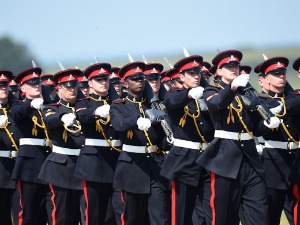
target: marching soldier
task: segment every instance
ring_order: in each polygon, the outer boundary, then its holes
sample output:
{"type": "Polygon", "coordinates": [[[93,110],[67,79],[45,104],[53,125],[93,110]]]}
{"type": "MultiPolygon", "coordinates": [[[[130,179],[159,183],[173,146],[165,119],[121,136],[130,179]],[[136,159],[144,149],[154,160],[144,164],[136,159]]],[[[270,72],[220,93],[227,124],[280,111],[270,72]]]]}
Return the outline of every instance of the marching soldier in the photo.
{"type": "Polygon", "coordinates": [[[167,91],[168,91],[170,90],[172,86],[171,82],[171,78],[170,77],[166,75],[169,70],[161,72],[161,82],[164,86],[167,91]]]}
{"type": "Polygon", "coordinates": [[[171,69],[166,72],[166,76],[170,77],[172,86],[174,88],[179,88],[179,89],[183,88],[183,83],[180,78],[180,75],[177,69],[175,68],[173,68],[171,69]]]}
{"type": "Polygon", "coordinates": [[[84,138],[81,131],[81,125],[77,119],[76,121],[75,104],[77,99],[78,87],[77,77],[82,73],[79,69],[67,69],[54,74],[54,78],[57,84],[60,101],[56,104],[45,107],[43,111],[45,120],[45,123],[52,141],[52,151],[45,161],[39,173],[39,178],[48,183],[50,190],[46,198],[47,203],[48,221],[49,225],[71,225],[78,224],[79,219],[78,215],[80,204],[80,198],[82,195],[82,181],[74,176],[75,165],[81,148],[84,143],[84,138]]]}
{"type": "Polygon", "coordinates": [[[52,100],[54,103],[58,102],[59,99],[57,95],[56,85],[57,85],[52,74],[42,74],[41,77],[42,81],[42,85],[46,85],[49,89],[50,93],[51,91],[51,96],[50,96],[52,100]]]}
{"type": "Polygon", "coordinates": [[[120,80],[119,72],[120,68],[118,67],[112,67],[110,71],[109,78],[109,83],[113,85],[120,98],[123,98],[122,85],[121,78],[120,80]]]}
{"type": "MultiPolygon", "coordinates": [[[[174,66],[179,73],[180,79],[183,84],[183,88],[175,88],[166,93],[164,101],[169,117],[173,123],[172,127],[174,139],[173,147],[170,150],[164,162],[161,173],[163,176],[171,180],[172,190],[172,225],[187,224],[191,224],[192,220],[192,215],[194,208],[197,194],[201,195],[201,202],[205,187],[203,183],[210,184],[207,182],[208,174],[204,171],[202,171],[200,166],[196,164],[196,160],[206,148],[213,137],[213,127],[208,113],[200,103],[204,88],[200,86],[201,78],[200,70],[203,57],[199,56],[190,56],[180,60],[174,66]]],[[[209,204],[207,204],[207,210],[209,210],[209,204]]]]}
{"type": "Polygon", "coordinates": [[[221,76],[218,74],[217,67],[213,65],[210,69],[210,71],[209,69],[210,73],[214,75],[214,84],[217,86],[221,81],[221,76]]]}
{"type": "Polygon", "coordinates": [[[17,187],[20,197],[20,211],[18,212],[19,218],[18,225],[26,224],[39,225],[46,224],[47,217],[45,205],[45,197],[48,190],[45,182],[38,178],[38,174],[46,158],[50,152],[50,142],[47,130],[44,123],[41,110],[44,102],[42,95],[40,74],[41,76],[42,69],[38,67],[32,68],[22,72],[15,77],[15,81],[20,84],[20,88],[26,98],[22,101],[18,101],[12,105],[11,110],[10,110],[12,119],[15,121],[15,125],[20,132],[19,149],[14,169],[12,174],[12,178],[17,180],[17,187]]]}
{"type": "Polygon", "coordinates": [[[250,79],[249,74],[245,74],[239,75],[239,63],[242,58],[242,52],[235,50],[229,50],[221,52],[215,56],[212,62],[217,68],[218,73],[221,77],[221,83],[216,87],[207,87],[204,92],[204,98],[207,104],[211,117],[214,118],[213,123],[215,130],[214,139],[198,159],[197,162],[210,172],[211,186],[211,195],[210,200],[212,216],[211,221],[206,222],[218,225],[232,224],[230,225],[239,224],[239,210],[242,209],[244,221],[241,223],[256,225],[262,224],[263,225],[268,224],[267,199],[266,185],[263,178],[264,171],[263,166],[255,147],[254,135],[260,136],[258,131],[265,132],[269,129],[279,127],[280,121],[277,117],[271,117],[269,123],[262,121],[258,116],[257,112],[248,111],[244,108],[240,98],[237,93],[239,87],[245,87],[250,79]]]}
{"type": "MultiPolygon", "coordinates": [[[[10,178],[11,176],[15,162],[16,153],[18,149],[18,139],[17,132],[14,121],[12,119],[9,112],[11,104],[9,97],[9,92],[8,87],[9,83],[13,76],[12,72],[5,70],[0,70],[0,135],[0,195],[0,212],[1,224],[8,225],[12,225],[12,206],[14,206],[13,200],[13,196],[15,192],[16,186],[16,182],[10,178]]],[[[14,223],[17,224],[16,218],[14,216],[14,223]]],[[[15,213],[13,211],[13,216],[15,213]]]]}
{"type": "Polygon", "coordinates": [[[90,92],[90,88],[87,77],[83,74],[80,74],[77,79],[78,81],[78,87],[85,96],[85,97],[89,97],[90,92]]]}
{"type": "MultiPolygon", "coordinates": [[[[289,60],[284,57],[274,57],[263,62],[260,66],[260,71],[264,74],[264,78],[267,84],[266,90],[271,100],[275,99],[278,100],[283,107],[283,111],[278,111],[275,115],[282,120],[278,129],[274,129],[264,135],[265,143],[265,147],[263,153],[263,163],[266,170],[266,181],[268,189],[268,199],[269,215],[271,224],[279,224],[282,211],[284,207],[289,202],[294,203],[293,194],[294,191],[291,182],[297,183],[299,174],[299,168],[295,167],[296,163],[295,162],[298,149],[299,138],[297,132],[299,124],[299,119],[294,117],[299,115],[299,110],[291,110],[291,106],[295,107],[299,107],[299,101],[291,94],[285,95],[285,88],[287,83],[286,78],[286,67],[288,66],[289,60]]],[[[297,220],[297,212],[294,210],[294,219],[297,220]]],[[[285,207],[285,211],[292,212],[292,210],[285,207]]],[[[295,220],[293,224],[298,224],[295,220]]]]}
{"type": "Polygon", "coordinates": [[[16,98],[18,100],[20,100],[20,88],[18,84],[14,81],[14,75],[13,77],[9,83],[8,86],[9,92],[13,94],[16,98]]]}
{"type": "Polygon", "coordinates": [[[145,76],[145,80],[147,80],[153,90],[154,93],[158,95],[159,89],[160,91],[161,79],[160,81],[161,76],[160,74],[163,70],[163,65],[159,63],[150,63],[146,64],[144,74],[145,76]]]}
{"type": "Polygon", "coordinates": [[[209,71],[211,67],[211,64],[207,62],[203,61],[202,63],[201,70],[203,75],[208,83],[209,85],[210,83],[210,78],[212,75],[213,74],[209,71]]]}
{"type": "Polygon", "coordinates": [[[90,86],[93,93],[85,100],[80,101],[76,103],[76,111],[78,119],[82,123],[82,128],[85,138],[85,143],[78,158],[74,175],[83,180],[83,187],[86,205],[86,224],[99,225],[104,224],[110,196],[112,195],[114,174],[121,146],[121,142],[116,131],[113,130],[111,126],[109,114],[110,105],[112,100],[108,93],[109,89],[109,72],[111,68],[111,65],[107,63],[97,63],[90,66],[83,71],[83,75],[87,77],[90,86]]]}
{"type": "Polygon", "coordinates": [[[243,64],[241,65],[240,66],[240,74],[250,74],[252,69],[250,66],[243,64]]]}
{"type": "Polygon", "coordinates": [[[162,162],[164,158],[162,143],[165,135],[159,123],[153,123],[147,118],[145,118],[145,111],[151,107],[146,104],[143,94],[145,82],[143,73],[145,66],[144,62],[133,62],[122,67],[119,73],[120,77],[125,79],[129,92],[127,97],[123,100],[115,101],[112,105],[110,110],[111,122],[114,129],[119,132],[123,145],[116,169],[114,183],[114,188],[121,189],[121,195],[125,208],[124,214],[122,216],[122,222],[127,225],[146,224],[149,217],[150,224],[158,225],[162,224],[166,225],[170,223],[169,204],[168,194],[169,186],[169,181],[159,175],[162,162]]]}

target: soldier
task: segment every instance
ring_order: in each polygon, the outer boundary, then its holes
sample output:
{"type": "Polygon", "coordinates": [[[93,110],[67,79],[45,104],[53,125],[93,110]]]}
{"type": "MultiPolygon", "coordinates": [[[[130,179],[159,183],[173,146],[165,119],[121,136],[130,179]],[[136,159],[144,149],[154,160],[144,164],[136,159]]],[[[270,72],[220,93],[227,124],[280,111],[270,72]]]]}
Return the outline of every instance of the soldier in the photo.
{"type": "Polygon", "coordinates": [[[20,88],[18,84],[14,81],[14,76],[9,83],[8,86],[9,92],[13,94],[16,98],[17,99],[19,100],[20,98],[20,88]]]}
{"type": "Polygon", "coordinates": [[[284,57],[274,57],[263,62],[260,66],[260,71],[264,74],[264,78],[268,86],[265,88],[270,98],[278,100],[283,105],[283,110],[276,113],[276,116],[281,119],[281,123],[278,129],[274,129],[263,136],[265,140],[265,147],[263,153],[263,164],[266,170],[266,181],[268,189],[268,202],[270,222],[275,225],[280,223],[280,217],[287,197],[292,203],[293,189],[291,181],[297,182],[300,178],[296,176],[290,176],[294,174],[294,170],[298,170],[298,168],[294,168],[294,163],[298,150],[299,137],[297,135],[299,119],[292,116],[296,113],[294,110],[290,110],[291,104],[291,97],[285,95],[286,77],[286,68],[290,61],[284,57]]]}
{"type": "Polygon", "coordinates": [[[81,125],[77,119],[76,121],[75,104],[77,99],[78,87],[77,77],[82,73],[79,69],[67,69],[54,74],[54,78],[57,84],[58,92],[61,100],[56,104],[45,107],[43,111],[46,125],[52,141],[52,151],[45,161],[39,173],[39,178],[48,183],[50,190],[47,196],[47,208],[49,225],[71,224],[70,225],[78,224],[79,218],[77,218],[79,210],[80,198],[82,194],[82,181],[74,176],[75,165],[81,148],[84,143],[84,138],[81,131],[81,125]]]}
{"type": "MultiPolygon", "coordinates": [[[[11,225],[12,223],[11,215],[12,211],[13,195],[15,191],[16,187],[16,182],[10,178],[11,176],[15,162],[16,152],[18,149],[18,140],[17,131],[14,122],[11,117],[9,113],[11,103],[9,97],[9,92],[8,85],[13,76],[11,71],[4,70],[0,70],[0,135],[0,195],[0,212],[1,224],[7,225],[11,225]]],[[[17,224],[16,218],[14,216],[14,223],[17,224]]]]}
{"type": "Polygon", "coordinates": [[[77,79],[78,79],[78,86],[82,93],[87,97],[89,97],[90,92],[90,88],[87,77],[83,74],[80,74],[77,79]]]}
{"type": "Polygon", "coordinates": [[[161,74],[161,82],[164,86],[167,91],[168,91],[170,90],[172,86],[171,82],[171,78],[170,77],[166,75],[169,70],[165,71],[164,70],[161,74]]]}
{"type": "Polygon", "coordinates": [[[255,147],[254,135],[259,135],[258,131],[265,132],[269,128],[275,128],[279,126],[280,120],[275,117],[271,117],[269,123],[262,121],[257,112],[247,111],[242,104],[241,100],[237,93],[239,87],[245,87],[250,79],[248,74],[239,75],[239,63],[242,58],[242,52],[235,50],[229,50],[221,52],[213,58],[212,63],[217,67],[217,71],[221,78],[221,83],[216,87],[207,87],[204,92],[204,98],[207,104],[210,114],[213,119],[213,123],[215,130],[214,139],[198,159],[197,162],[210,172],[211,184],[211,195],[210,199],[212,215],[212,220],[206,222],[218,225],[232,224],[230,225],[239,224],[239,210],[242,208],[244,221],[241,223],[256,225],[260,224],[264,225],[268,223],[267,200],[266,185],[263,178],[264,171],[263,166],[255,147]]]}
{"type": "Polygon", "coordinates": [[[50,141],[47,130],[44,123],[41,110],[44,102],[42,95],[40,74],[41,76],[42,69],[38,67],[32,68],[22,72],[15,77],[15,81],[20,84],[20,88],[26,98],[22,101],[18,101],[12,105],[10,112],[16,126],[20,133],[19,145],[19,149],[14,169],[12,174],[12,178],[17,180],[17,186],[20,197],[20,207],[18,224],[34,224],[39,225],[46,224],[46,220],[45,197],[48,190],[46,183],[38,178],[38,174],[43,163],[50,152],[50,141]]]}
{"type": "Polygon", "coordinates": [[[123,96],[122,89],[122,83],[120,78],[119,73],[120,68],[118,67],[112,67],[110,71],[109,78],[109,83],[113,85],[120,98],[124,97],[123,96]]]}
{"type": "Polygon", "coordinates": [[[110,105],[112,100],[108,93],[109,87],[109,72],[111,68],[111,65],[107,63],[97,63],[90,66],[83,71],[83,75],[87,77],[88,81],[93,93],[91,93],[89,98],[76,103],[76,111],[78,119],[81,122],[85,139],[85,143],[78,158],[74,175],[83,180],[83,187],[86,205],[86,224],[100,225],[104,224],[106,213],[108,206],[109,198],[112,194],[113,186],[114,173],[118,158],[121,146],[121,141],[119,140],[118,133],[113,130],[111,126],[109,114],[110,105]]]}
{"type": "Polygon", "coordinates": [[[211,71],[209,71],[211,67],[210,63],[203,61],[202,63],[201,70],[203,75],[208,83],[209,85],[210,83],[210,78],[212,75],[213,74],[209,72],[211,71]]]}
{"type": "MultiPolygon", "coordinates": [[[[171,149],[164,162],[161,173],[162,175],[171,180],[172,190],[172,224],[191,224],[193,211],[197,194],[203,194],[205,181],[208,177],[205,171],[201,171],[200,165],[196,164],[196,160],[206,148],[213,137],[213,127],[208,112],[203,109],[199,102],[203,92],[204,88],[200,86],[201,78],[200,69],[203,57],[199,56],[190,56],[180,60],[174,66],[179,73],[180,79],[183,84],[183,88],[175,88],[166,93],[164,101],[168,114],[172,122],[172,127],[174,139],[173,147],[171,149]],[[199,188],[201,193],[197,193],[199,188]]],[[[209,203],[208,208],[209,211],[209,203]]]]}
{"type": "Polygon", "coordinates": [[[180,75],[177,69],[175,68],[173,68],[171,69],[166,72],[166,76],[170,77],[172,86],[174,88],[179,88],[179,89],[183,88],[183,83],[180,78],[180,75]]]}
{"type": "Polygon", "coordinates": [[[169,204],[168,197],[169,181],[159,175],[160,171],[160,167],[164,157],[162,145],[164,134],[162,129],[159,123],[151,123],[150,119],[145,118],[145,111],[150,108],[146,103],[143,94],[145,82],[143,72],[146,65],[142,62],[132,62],[122,67],[119,73],[120,77],[125,79],[125,83],[127,83],[129,92],[126,99],[117,101],[113,103],[110,110],[111,122],[114,129],[120,132],[121,138],[123,145],[116,169],[114,183],[114,188],[118,188],[122,190],[121,195],[125,208],[124,214],[122,216],[122,222],[127,225],[140,224],[146,224],[148,216],[151,224],[162,224],[166,225],[170,223],[169,204]]]}
{"type": "Polygon", "coordinates": [[[56,85],[57,85],[52,74],[43,74],[42,76],[41,74],[42,84],[42,85],[46,85],[49,89],[50,93],[51,91],[51,96],[52,100],[54,103],[58,102],[59,98],[58,99],[56,85]]]}
{"type": "Polygon", "coordinates": [[[160,78],[161,78],[160,74],[163,70],[163,65],[159,63],[147,63],[145,69],[144,73],[145,77],[145,81],[146,79],[152,88],[154,92],[157,96],[160,89],[161,82],[160,78]]]}
{"type": "Polygon", "coordinates": [[[250,74],[252,69],[250,66],[243,64],[241,65],[240,66],[240,74],[250,74]]]}
{"type": "Polygon", "coordinates": [[[213,65],[210,69],[210,71],[209,69],[210,73],[214,75],[214,84],[217,86],[221,81],[221,76],[218,74],[217,67],[213,65]]]}

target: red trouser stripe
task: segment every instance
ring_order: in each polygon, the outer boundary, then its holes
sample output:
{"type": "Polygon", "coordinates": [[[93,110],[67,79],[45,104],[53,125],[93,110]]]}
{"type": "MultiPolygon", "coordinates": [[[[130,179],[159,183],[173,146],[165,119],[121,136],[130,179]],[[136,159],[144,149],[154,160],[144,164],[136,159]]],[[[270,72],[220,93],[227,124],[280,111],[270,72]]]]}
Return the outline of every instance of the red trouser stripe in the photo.
{"type": "Polygon", "coordinates": [[[52,220],[52,225],[56,225],[56,211],[57,207],[56,209],[55,197],[55,193],[54,188],[52,184],[49,184],[50,190],[52,194],[51,199],[51,201],[53,205],[53,209],[51,214],[52,220]]]}
{"type": "Polygon", "coordinates": [[[171,223],[172,225],[176,225],[176,195],[175,180],[171,180],[171,208],[172,206],[171,211],[171,223]]]}
{"type": "MultiPolygon", "coordinates": [[[[122,225],[125,225],[124,212],[121,214],[121,219],[122,225]]],[[[125,205],[125,201],[123,196],[122,191],[120,191],[120,195],[122,203],[125,205]]]]}
{"type": "Polygon", "coordinates": [[[298,220],[298,213],[299,197],[299,191],[298,186],[299,185],[295,184],[293,186],[293,192],[294,196],[296,199],[295,205],[294,208],[294,225],[297,225],[298,223],[297,224],[298,220]]]}
{"type": "Polygon", "coordinates": [[[216,218],[215,203],[215,173],[211,172],[210,174],[211,178],[211,190],[212,194],[210,200],[210,204],[212,211],[212,225],[215,225],[216,223],[216,218]]]}
{"type": "Polygon", "coordinates": [[[85,225],[88,225],[88,204],[89,206],[88,201],[88,192],[87,187],[86,180],[83,180],[83,188],[84,196],[86,204],[85,214],[86,220],[85,225]]]}
{"type": "Polygon", "coordinates": [[[19,180],[17,180],[18,191],[20,196],[20,200],[19,202],[21,209],[21,210],[18,214],[19,219],[18,224],[18,225],[22,225],[23,221],[23,209],[22,198],[21,185],[21,181],[19,180]]]}

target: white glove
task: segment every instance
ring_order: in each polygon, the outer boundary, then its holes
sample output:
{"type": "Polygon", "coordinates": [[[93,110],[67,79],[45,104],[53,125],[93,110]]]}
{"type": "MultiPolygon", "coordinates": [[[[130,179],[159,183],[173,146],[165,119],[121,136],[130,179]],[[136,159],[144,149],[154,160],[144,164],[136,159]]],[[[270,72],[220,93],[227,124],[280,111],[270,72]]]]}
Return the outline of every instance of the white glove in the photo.
{"type": "Polygon", "coordinates": [[[260,144],[257,144],[256,146],[257,152],[260,154],[258,155],[262,155],[264,148],[264,146],[260,144]]]}
{"type": "Polygon", "coordinates": [[[40,109],[43,104],[44,100],[41,98],[36,98],[31,101],[31,106],[36,109],[40,109]]]}
{"type": "Polygon", "coordinates": [[[189,93],[187,94],[190,96],[194,99],[198,99],[202,97],[203,95],[204,88],[200,86],[190,89],[189,93]]]}
{"type": "Polygon", "coordinates": [[[233,80],[231,84],[231,87],[237,87],[235,88],[241,87],[245,87],[249,81],[250,79],[250,74],[242,74],[240,75],[233,80]]]}
{"type": "Polygon", "coordinates": [[[104,105],[103,105],[99,107],[95,110],[95,115],[99,116],[103,118],[106,118],[109,114],[110,109],[110,105],[106,104],[104,105]]]}
{"type": "Polygon", "coordinates": [[[201,111],[207,111],[208,109],[207,105],[204,99],[202,98],[197,100],[199,101],[198,102],[200,106],[201,111]]]}
{"type": "Polygon", "coordinates": [[[4,115],[0,115],[0,127],[4,126],[6,123],[8,119],[8,117],[4,115]]]}
{"type": "Polygon", "coordinates": [[[65,114],[61,117],[61,121],[67,126],[71,126],[73,123],[76,117],[75,116],[73,113],[67,113],[69,114],[65,114]]]}
{"type": "Polygon", "coordinates": [[[275,117],[271,117],[270,119],[270,123],[269,124],[265,121],[264,120],[264,125],[269,128],[271,129],[276,128],[280,125],[281,121],[279,118],[275,117]]]}
{"type": "Polygon", "coordinates": [[[138,117],[137,123],[138,129],[141,130],[148,130],[151,126],[151,120],[147,118],[140,117],[139,119],[138,117]]]}
{"type": "Polygon", "coordinates": [[[281,101],[277,101],[279,102],[279,105],[275,107],[271,108],[270,107],[270,111],[274,114],[277,114],[281,112],[283,108],[283,103],[281,101]]]}

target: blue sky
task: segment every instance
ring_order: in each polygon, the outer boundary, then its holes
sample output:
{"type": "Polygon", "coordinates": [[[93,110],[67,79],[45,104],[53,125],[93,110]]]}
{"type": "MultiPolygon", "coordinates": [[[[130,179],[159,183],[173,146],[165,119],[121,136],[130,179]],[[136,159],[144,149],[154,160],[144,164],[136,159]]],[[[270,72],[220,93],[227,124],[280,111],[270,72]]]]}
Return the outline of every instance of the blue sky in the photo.
{"type": "Polygon", "coordinates": [[[203,1],[199,0],[182,1],[176,0],[125,0],[121,1],[113,0],[106,1],[96,0],[77,0],[69,1],[57,0],[45,1],[29,0],[23,1],[7,0],[0,3],[1,10],[0,17],[1,22],[0,31],[0,36],[9,35],[16,41],[26,44],[34,55],[39,57],[39,61],[46,65],[56,63],[58,59],[63,62],[70,62],[74,64],[84,61],[89,64],[93,61],[95,56],[101,61],[110,62],[114,60],[122,60],[127,59],[127,52],[131,53],[135,59],[141,60],[141,54],[148,56],[160,54],[161,55],[182,54],[182,47],[186,47],[191,54],[200,54],[204,52],[213,52],[217,46],[220,50],[247,47],[262,49],[274,46],[284,46],[296,44],[300,45],[300,31],[299,18],[300,0],[281,1],[277,0],[268,1],[260,0],[243,1],[231,0],[224,1],[220,0],[203,1]]]}

